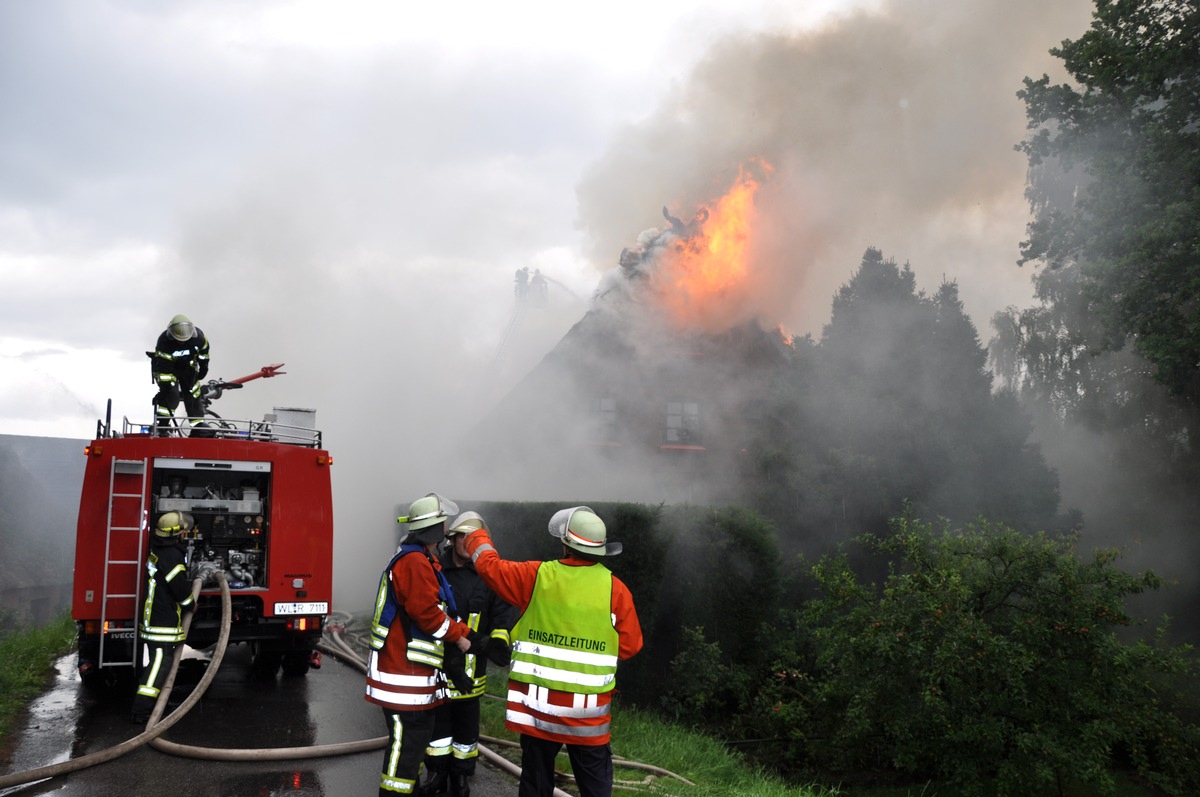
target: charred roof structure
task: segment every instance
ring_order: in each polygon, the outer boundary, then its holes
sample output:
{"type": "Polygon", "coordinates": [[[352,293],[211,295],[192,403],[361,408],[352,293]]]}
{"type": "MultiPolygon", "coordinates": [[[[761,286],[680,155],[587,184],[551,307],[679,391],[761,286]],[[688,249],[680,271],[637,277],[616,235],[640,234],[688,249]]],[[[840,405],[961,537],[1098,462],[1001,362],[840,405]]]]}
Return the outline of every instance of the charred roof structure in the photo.
{"type": "Polygon", "coordinates": [[[664,294],[673,288],[661,275],[664,261],[689,245],[708,215],[704,210],[687,225],[663,210],[670,226],[647,230],[619,257],[619,265],[602,279],[587,313],[534,369],[493,410],[469,436],[471,487],[481,497],[515,495],[541,499],[573,498],[708,503],[723,503],[748,439],[746,421],[753,415],[753,397],[763,395],[774,371],[785,362],[785,345],[780,335],[750,321],[716,333],[682,328],[665,308],[664,294]]]}

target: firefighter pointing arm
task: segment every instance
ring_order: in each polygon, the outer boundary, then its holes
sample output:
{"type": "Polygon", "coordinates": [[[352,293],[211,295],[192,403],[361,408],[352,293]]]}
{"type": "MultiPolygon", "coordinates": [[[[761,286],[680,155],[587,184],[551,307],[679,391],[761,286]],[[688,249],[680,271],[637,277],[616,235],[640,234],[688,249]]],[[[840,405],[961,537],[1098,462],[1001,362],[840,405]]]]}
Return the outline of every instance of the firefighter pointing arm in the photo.
{"type": "Polygon", "coordinates": [[[642,648],[642,633],[630,590],[601,563],[604,557],[618,555],[623,548],[620,542],[608,542],[605,523],[587,506],[558,510],[549,521],[550,535],[562,541],[562,557],[556,561],[511,562],[499,558],[486,527],[470,533],[465,545],[482,579],[499,596],[522,612],[512,632],[512,648],[505,727],[520,734],[522,753],[521,795],[550,796],[554,789],[554,757],[565,743],[582,797],[609,797],[612,792],[612,756],[610,744],[610,709],[618,660],[633,657],[642,648]]]}

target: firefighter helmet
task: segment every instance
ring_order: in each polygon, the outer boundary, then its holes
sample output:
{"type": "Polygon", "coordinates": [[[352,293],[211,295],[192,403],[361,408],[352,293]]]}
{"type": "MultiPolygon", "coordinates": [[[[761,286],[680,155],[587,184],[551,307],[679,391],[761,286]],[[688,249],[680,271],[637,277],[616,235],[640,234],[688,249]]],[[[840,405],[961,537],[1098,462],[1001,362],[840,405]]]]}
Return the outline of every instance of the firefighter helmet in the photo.
{"type": "Polygon", "coordinates": [[[155,535],[159,537],[173,537],[194,528],[194,518],[190,513],[172,511],[163,514],[158,520],[155,530],[155,535]]]}
{"type": "Polygon", "coordinates": [[[601,556],[613,556],[621,553],[623,547],[620,542],[607,542],[605,523],[588,507],[580,506],[560,510],[553,515],[549,523],[549,531],[551,535],[560,539],[566,546],[583,553],[601,556]]]}
{"type": "Polygon", "coordinates": [[[472,511],[468,511],[461,514],[452,521],[446,533],[448,535],[463,534],[465,535],[479,529],[488,529],[487,525],[483,518],[476,512],[472,511]]]}
{"type": "Polygon", "coordinates": [[[195,335],[195,327],[188,317],[182,314],[178,314],[171,319],[168,328],[172,337],[181,342],[190,340],[195,335]]]}
{"type": "Polygon", "coordinates": [[[430,493],[411,503],[407,515],[398,517],[397,522],[407,524],[407,536],[422,545],[430,545],[439,543],[445,536],[445,522],[448,516],[459,511],[455,503],[435,493],[430,493]]]}

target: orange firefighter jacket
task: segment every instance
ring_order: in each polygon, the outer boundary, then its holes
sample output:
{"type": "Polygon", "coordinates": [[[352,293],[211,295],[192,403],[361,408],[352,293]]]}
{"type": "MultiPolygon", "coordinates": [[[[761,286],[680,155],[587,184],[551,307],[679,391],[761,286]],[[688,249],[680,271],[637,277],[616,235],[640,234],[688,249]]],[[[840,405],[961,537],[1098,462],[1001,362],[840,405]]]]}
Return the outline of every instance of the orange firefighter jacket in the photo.
{"type": "MultiPolygon", "coordinates": [[[[610,742],[609,711],[613,690],[595,694],[582,694],[516,681],[509,679],[505,727],[518,733],[571,745],[599,746],[610,742]]],[[[500,598],[515,606],[523,614],[529,606],[543,561],[512,562],[499,559],[486,530],[480,529],[468,536],[467,548],[482,579],[500,598]]],[[[618,659],[627,659],[639,652],[644,643],[631,592],[616,576],[611,576],[611,619],[618,636],[618,659]]],[[[559,562],[564,566],[589,567],[595,563],[568,555],[559,562]]]]}
{"type": "Polygon", "coordinates": [[[400,609],[390,626],[386,640],[381,649],[371,651],[369,657],[365,699],[394,711],[414,711],[430,709],[439,705],[446,699],[445,683],[441,671],[428,664],[408,659],[409,621],[433,638],[449,645],[469,633],[467,625],[447,615],[439,601],[439,584],[435,569],[440,567],[436,560],[419,552],[396,558],[389,571],[384,574],[400,609]]]}

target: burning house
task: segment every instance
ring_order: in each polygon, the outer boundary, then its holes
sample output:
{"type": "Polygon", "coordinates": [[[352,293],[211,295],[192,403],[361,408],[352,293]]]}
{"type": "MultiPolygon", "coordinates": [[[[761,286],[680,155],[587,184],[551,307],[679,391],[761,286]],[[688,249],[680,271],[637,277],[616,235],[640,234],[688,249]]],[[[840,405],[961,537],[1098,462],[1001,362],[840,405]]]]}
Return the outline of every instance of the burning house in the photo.
{"type": "Polygon", "coordinates": [[[588,312],[526,378],[500,402],[469,437],[472,492],[481,497],[521,496],[531,499],[630,500],[705,503],[725,501],[750,438],[746,422],[753,417],[755,396],[765,395],[767,383],[784,359],[785,342],[778,331],[767,331],[754,322],[721,323],[722,299],[736,293],[745,268],[746,197],[737,198],[737,187],[712,210],[702,210],[686,223],[663,209],[667,225],[647,230],[621,254],[619,265],[601,280],[588,312]]]}

